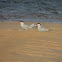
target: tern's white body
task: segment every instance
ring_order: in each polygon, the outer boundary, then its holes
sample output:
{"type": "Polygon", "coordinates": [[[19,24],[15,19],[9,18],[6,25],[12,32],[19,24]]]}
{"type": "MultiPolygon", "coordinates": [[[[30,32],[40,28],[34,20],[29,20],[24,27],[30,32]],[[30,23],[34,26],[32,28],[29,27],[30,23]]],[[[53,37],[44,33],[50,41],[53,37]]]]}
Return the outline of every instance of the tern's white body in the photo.
{"type": "Polygon", "coordinates": [[[21,27],[26,30],[29,29],[29,26],[25,24],[22,22],[20,22],[21,27]]]}
{"type": "Polygon", "coordinates": [[[20,22],[21,27],[26,30],[32,28],[36,27],[36,25],[34,24],[30,25],[30,26],[25,24],[22,22],[20,22]]]}
{"type": "Polygon", "coordinates": [[[38,24],[37,23],[38,27],[38,30],[44,32],[49,31],[49,29],[47,29],[40,26],[42,25],[38,24]]]}

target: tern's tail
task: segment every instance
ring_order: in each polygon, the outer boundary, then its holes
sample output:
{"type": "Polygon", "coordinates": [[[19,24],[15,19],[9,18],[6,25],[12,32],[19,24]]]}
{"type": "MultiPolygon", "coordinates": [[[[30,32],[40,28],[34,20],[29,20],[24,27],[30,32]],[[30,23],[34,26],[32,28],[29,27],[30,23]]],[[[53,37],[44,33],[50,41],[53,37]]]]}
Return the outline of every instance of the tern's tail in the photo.
{"type": "Polygon", "coordinates": [[[29,26],[32,28],[37,27],[37,25],[35,25],[34,23],[29,26]]]}
{"type": "Polygon", "coordinates": [[[49,31],[55,31],[55,28],[50,28],[49,31]]]}

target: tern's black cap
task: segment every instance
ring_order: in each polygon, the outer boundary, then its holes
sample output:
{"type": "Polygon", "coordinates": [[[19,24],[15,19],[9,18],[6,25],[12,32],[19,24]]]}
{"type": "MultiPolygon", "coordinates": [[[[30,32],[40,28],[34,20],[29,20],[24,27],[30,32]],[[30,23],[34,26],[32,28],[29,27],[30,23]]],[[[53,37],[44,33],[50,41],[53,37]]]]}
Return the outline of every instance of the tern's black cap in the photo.
{"type": "Polygon", "coordinates": [[[38,23],[36,24],[41,24],[39,23],[38,23]]]}
{"type": "Polygon", "coordinates": [[[38,23],[36,24],[40,24],[40,25],[42,24],[38,23]]]}

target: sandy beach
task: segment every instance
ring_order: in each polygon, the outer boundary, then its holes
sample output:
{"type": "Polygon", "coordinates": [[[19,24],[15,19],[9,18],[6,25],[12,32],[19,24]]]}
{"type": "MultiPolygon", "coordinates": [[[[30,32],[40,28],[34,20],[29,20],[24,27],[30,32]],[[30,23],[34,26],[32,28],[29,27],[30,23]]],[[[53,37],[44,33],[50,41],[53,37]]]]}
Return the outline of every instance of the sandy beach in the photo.
{"type": "MultiPolygon", "coordinates": [[[[62,62],[62,24],[52,23],[41,23],[43,27],[50,29],[54,29],[56,30],[45,32],[39,32],[37,29],[37,28],[30,29],[26,31],[20,31],[21,27],[20,28],[20,24],[19,24],[15,21],[7,21],[5,22],[0,22],[0,62],[62,62]]],[[[35,23],[37,22],[24,22],[29,25],[30,24],[35,23]]]]}

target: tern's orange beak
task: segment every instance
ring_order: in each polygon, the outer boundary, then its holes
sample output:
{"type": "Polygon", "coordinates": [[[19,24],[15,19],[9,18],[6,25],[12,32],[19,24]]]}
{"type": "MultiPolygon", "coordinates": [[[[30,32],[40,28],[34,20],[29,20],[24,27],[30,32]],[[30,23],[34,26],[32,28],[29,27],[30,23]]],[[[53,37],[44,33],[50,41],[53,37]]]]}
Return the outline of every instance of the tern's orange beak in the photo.
{"type": "Polygon", "coordinates": [[[18,23],[20,23],[19,21],[18,23]]]}
{"type": "Polygon", "coordinates": [[[36,23],[35,25],[37,25],[36,23]]]}

